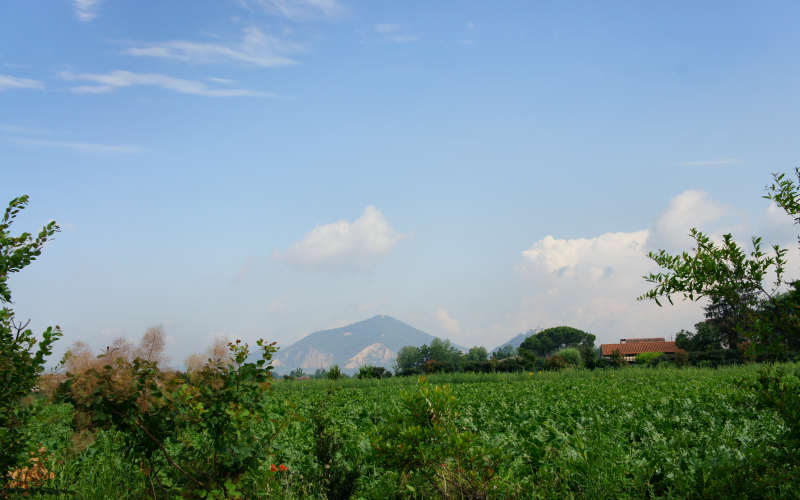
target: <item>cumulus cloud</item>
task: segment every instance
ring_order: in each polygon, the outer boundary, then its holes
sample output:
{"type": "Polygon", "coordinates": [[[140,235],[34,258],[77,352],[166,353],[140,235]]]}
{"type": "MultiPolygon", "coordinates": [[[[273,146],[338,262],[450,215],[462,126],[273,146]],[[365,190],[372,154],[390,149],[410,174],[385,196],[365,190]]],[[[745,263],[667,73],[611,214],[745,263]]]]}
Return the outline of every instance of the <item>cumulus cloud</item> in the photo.
{"type": "Polygon", "coordinates": [[[288,66],[297,63],[287,55],[304,50],[301,45],[266,34],[254,26],[244,28],[241,41],[227,44],[220,43],[197,42],[182,40],[177,40],[158,43],[151,43],[123,50],[124,54],[135,56],[171,59],[194,63],[204,63],[237,62],[262,67],[288,66]]]}
{"type": "Polygon", "coordinates": [[[725,217],[734,215],[732,209],[711,199],[708,193],[696,190],[687,190],[671,199],[667,207],[657,219],[653,225],[649,248],[665,248],[669,249],[684,248],[689,240],[688,235],[690,227],[696,227],[701,230],[712,231],[719,228],[715,225],[709,226],[719,221],[725,217]]]}
{"type": "Polygon", "coordinates": [[[0,91],[12,89],[44,89],[44,84],[40,81],[0,74],[0,91]]]}
{"type": "Polygon", "coordinates": [[[452,317],[450,315],[443,307],[439,307],[436,312],[436,318],[441,328],[449,334],[456,335],[460,333],[461,331],[460,325],[458,321],[452,317]]]}
{"type": "Polygon", "coordinates": [[[409,43],[418,41],[418,37],[415,35],[404,31],[399,25],[383,23],[384,24],[376,24],[374,27],[376,33],[386,40],[396,43],[409,43]]]}
{"type": "Polygon", "coordinates": [[[103,74],[76,74],[69,72],[60,72],[59,77],[67,81],[80,81],[93,83],[90,85],[83,85],[72,87],[71,92],[81,94],[98,94],[111,92],[120,88],[136,86],[153,86],[184,94],[217,97],[274,97],[274,94],[259,91],[231,88],[220,89],[216,88],[211,88],[204,82],[182,79],[160,74],[138,73],[128,71],[118,70],[103,74]]]}
{"type": "MultiPolygon", "coordinates": [[[[650,288],[641,276],[658,269],[647,256],[648,251],[664,247],[672,252],[691,249],[688,228],[695,227],[709,234],[717,235],[728,231],[731,219],[737,215],[729,208],[712,200],[708,194],[700,191],[687,190],[674,197],[649,228],[628,232],[610,232],[591,237],[564,239],[549,235],[535,242],[522,253],[522,262],[517,268],[523,280],[523,297],[520,302],[519,324],[550,326],[567,324],[596,333],[601,342],[615,341],[619,338],[643,336],[669,337],[682,328],[689,328],[702,318],[702,303],[676,302],[676,306],[660,308],[651,302],[636,302],[636,298],[650,288]]],[[[749,237],[767,226],[775,234],[784,238],[797,229],[791,227],[792,221],[772,205],[754,224],[739,220],[735,227],[745,249],[750,249],[749,237]]],[[[790,262],[790,269],[798,268],[794,257],[790,262]]],[[[786,245],[786,239],[772,242],[786,245]]]]}
{"type": "Polygon", "coordinates": [[[86,22],[92,21],[97,16],[96,10],[102,0],[73,0],[77,18],[81,21],[86,22]]]}
{"type": "Polygon", "coordinates": [[[388,253],[405,236],[394,230],[381,212],[373,206],[368,206],[360,217],[352,222],[342,220],[316,227],[282,254],[278,253],[277,256],[297,268],[327,270],[367,270],[372,268],[378,258],[388,253]]]}

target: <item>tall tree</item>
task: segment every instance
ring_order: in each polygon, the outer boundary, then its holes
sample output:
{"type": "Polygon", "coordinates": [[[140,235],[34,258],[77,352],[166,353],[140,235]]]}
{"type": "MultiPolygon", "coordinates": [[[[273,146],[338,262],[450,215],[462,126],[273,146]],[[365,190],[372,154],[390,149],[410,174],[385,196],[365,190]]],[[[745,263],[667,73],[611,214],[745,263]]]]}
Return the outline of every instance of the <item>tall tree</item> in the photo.
{"type": "Polygon", "coordinates": [[[593,348],[595,339],[594,335],[572,327],[566,326],[557,327],[546,329],[526,338],[519,347],[520,354],[531,356],[545,357],[561,349],[572,347],[588,346],[593,348]]]}

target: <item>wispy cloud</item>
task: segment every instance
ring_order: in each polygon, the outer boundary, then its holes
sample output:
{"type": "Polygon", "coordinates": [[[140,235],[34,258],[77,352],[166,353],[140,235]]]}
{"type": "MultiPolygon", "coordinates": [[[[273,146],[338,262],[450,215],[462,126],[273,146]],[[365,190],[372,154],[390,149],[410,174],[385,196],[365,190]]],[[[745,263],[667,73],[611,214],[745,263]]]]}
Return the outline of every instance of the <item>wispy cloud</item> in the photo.
{"type": "Polygon", "coordinates": [[[141,57],[149,57],[171,59],[200,64],[226,62],[238,62],[263,67],[286,66],[298,63],[287,55],[302,51],[303,47],[299,44],[278,38],[264,33],[256,27],[248,27],[243,30],[241,41],[234,43],[213,43],[178,40],[156,43],[150,43],[124,50],[124,54],[141,57]]]}
{"type": "Polygon", "coordinates": [[[333,18],[339,16],[346,9],[336,0],[239,0],[238,3],[249,10],[254,6],[258,6],[270,13],[284,17],[294,21],[311,19],[316,18],[333,18]]]}
{"type": "Polygon", "coordinates": [[[231,85],[235,83],[236,83],[236,81],[231,79],[226,78],[214,77],[208,77],[207,80],[216,83],[227,85],[231,85]]]}
{"type": "Polygon", "coordinates": [[[81,21],[86,22],[92,21],[97,15],[96,10],[102,0],[74,0],[74,4],[77,18],[81,21]]]}
{"type": "Polygon", "coordinates": [[[36,80],[29,79],[0,74],[0,91],[11,89],[44,89],[44,84],[36,80]]]}
{"type": "Polygon", "coordinates": [[[374,27],[376,33],[386,40],[398,43],[409,43],[418,41],[418,36],[412,34],[404,31],[399,25],[393,24],[387,24],[376,24],[374,27]]]}
{"type": "Polygon", "coordinates": [[[0,132],[12,134],[29,135],[38,135],[45,134],[49,133],[49,131],[42,129],[30,127],[11,124],[0,123],[0,132]]]}
{"type": "Polygon", "coordinates": [[[110,154],[133,154],[146,151],[141,147],[125,145],[115,145],[91,143],[80,142],[60,141],[43,140],[26,138],[11,138],[10,140],[15,143],[24,145],[66,149],[80,152],[110,154]]]}
{"type": "Polygon", "coordinates": [[[687,161],[679,163],[679,165],[684,166],[721,166],[740,163],[740,160],[732,158],[728,158],[726,159],[707,160],[695,161],[687,161]]]}
{"type": "Polygon", "coordinates": [[[69,72],[60,72],[59,77],[67,81],[80,81],[93,83],[93,85],[83,85],[72,87],[71,92],[81,94],[94,94],[107,93],[123,87],[140,86],[153,86],[184,94],[218,97],[276,97],[270,93],[244,89],[228,88],[222,89],[210,88],[205,82],[181,79],[161,74],[137,73],[121,70],[103,74],[76,74],[69,72]]]}

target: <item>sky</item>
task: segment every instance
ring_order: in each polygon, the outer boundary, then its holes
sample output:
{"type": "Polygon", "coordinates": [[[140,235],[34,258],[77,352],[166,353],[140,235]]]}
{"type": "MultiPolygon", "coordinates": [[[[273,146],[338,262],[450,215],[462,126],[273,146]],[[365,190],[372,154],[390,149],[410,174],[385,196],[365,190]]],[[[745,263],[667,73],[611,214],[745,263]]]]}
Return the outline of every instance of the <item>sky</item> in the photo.
{"type": "Polygon", "coordinates": [[[175,365],[220,337],[276,340],[284,346],[314,331],[386,314],[462,345],[495,346],[526,330],[566,324],[595,333],[598,343],[639,336],[670,336],[702,319],[702,302],[661,308],[635,299],[649,288],[641,276],[655,269],[646,254],[654,249],[688,250],[690,226],[718,236],[728,231],[746,245],[754,234],[798,252],[793,222],[762,197],[773,172],[790,172],[800,164],[800,57],[799,3],[795,2],[625,2],[261,0],[124,1],[116,0],[12,0],[0,3],[0,203],[28,193],[32,203],[13,227],[31,232],[53,219],[63,228],[38,261],[11,279],[15,312],[39,330],[58,323],[64,332],[55,356],[80,339],[98,350],[119,336],[137,340],[148,327],[162,324],[175,365]]]}

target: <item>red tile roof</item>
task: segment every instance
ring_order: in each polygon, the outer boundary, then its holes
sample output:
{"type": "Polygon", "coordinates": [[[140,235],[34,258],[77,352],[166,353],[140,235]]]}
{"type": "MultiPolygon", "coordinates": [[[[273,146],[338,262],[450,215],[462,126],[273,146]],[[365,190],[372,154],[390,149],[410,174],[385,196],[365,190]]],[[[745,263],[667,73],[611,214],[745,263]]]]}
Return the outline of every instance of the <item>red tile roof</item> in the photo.
{"type": "Polygon", "coordinates": [[[676,346],[675,342],[631,342],[633,343],[615,344],[601,344],[602,356],[610,356],[616,349],[623,355],[633,355],[642,353],[655,352],[669,353],[684,352],[684,350],[676,346]]]}

